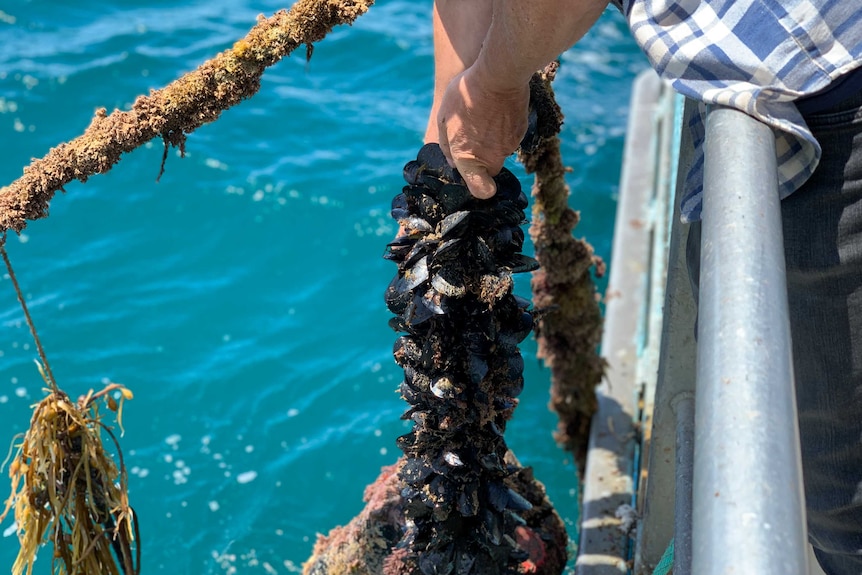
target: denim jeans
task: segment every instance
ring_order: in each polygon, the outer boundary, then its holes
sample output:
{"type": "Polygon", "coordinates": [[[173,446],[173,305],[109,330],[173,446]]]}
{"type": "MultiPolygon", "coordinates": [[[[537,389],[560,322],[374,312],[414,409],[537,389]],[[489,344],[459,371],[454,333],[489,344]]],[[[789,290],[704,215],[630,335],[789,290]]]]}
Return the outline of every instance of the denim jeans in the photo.
{"type": "MultiPolygon", "coordinates": [[[[823,149],[822,161],[808,182],[782,202],[789,305],[809,536],[820,564],[828,575],[862,575],[862,94],[851,97],[833,108],[805,118],[823,149]]],[[[692,225],[688,245],[688,265],[693,285],[699,276],[699,225],[692,225]]]]}

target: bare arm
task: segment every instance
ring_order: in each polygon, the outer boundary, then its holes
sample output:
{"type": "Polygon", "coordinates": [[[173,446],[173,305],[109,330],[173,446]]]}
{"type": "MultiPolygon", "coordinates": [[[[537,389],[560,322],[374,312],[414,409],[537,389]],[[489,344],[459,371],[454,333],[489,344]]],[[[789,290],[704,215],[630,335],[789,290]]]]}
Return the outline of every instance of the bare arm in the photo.
{"type": "Polygon", "coordinates": [[[491,22],[494,0],[436,0],[433,9],[434,51],[435,70],[434,85],[434,96],[425,136],[425,143],[438,142],[437,112],[444,93],[453,78],[464,71],[476,61],[491,22]]]}
{"type": "MultiPolygon", "coordinates": [[[[594,23],[608,4],[608,0],[490,0],[493,5],[490,24],[473,62],[461,61],[468,66],[449,82],[438,102],[435,88],[435,109],[437,113],[437,137],[444,154],[458,169],[474,195],[483,198],[492,197],[496,189],[491,177],[499,172],[506,157],[516,149],[526,130],[529,98],[529,80],[533,72],[547,64],[581,38],[594,23]]],[[[442,34],[452,29],[446,19],[447,14],[438,8],[439,27],[435,25],[435,47],[438,42],[438,29],[442,34]]],[[[435,57],[447,55],[445,51],[438,54],[435,48],[435,57]]],[[[434,134],[430,127],[425,139],[434,134]]],[[[442,6],[443,0],[436,0],[442,6]]]]}

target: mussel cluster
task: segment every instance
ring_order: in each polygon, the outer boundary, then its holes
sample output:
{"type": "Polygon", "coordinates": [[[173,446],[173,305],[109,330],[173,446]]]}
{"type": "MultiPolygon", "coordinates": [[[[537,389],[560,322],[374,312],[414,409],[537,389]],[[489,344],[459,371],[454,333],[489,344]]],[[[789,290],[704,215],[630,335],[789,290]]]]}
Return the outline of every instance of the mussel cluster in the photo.
{"type": "Polygon", "coordinates": [[[531,332],[534,324],[528,301],[512,294],[512,274],[537,269],[537,261],[521,254],[527,199],[517,178],[505,168],[495,179],[498,193],[489,200],[473,199],[458,173],[447,164],[437,144],[427,144],[403,170],[408,185],[393,199],[391,215],[399,222],[399,234],[387,247],[384,257],[397,263],[399,271],[386,290],[385,299],[389,310],[398,316],[389,321],[393,329],[404,334],[394,344],[394,359],[405,371],[400,394],[411,405],[402,418],[414,421],[412,431],[397,440],[407,459],[400,471],[406,528],[399,545],[408,573],[427,575],[452,575],[515,573],[527,555],[517,544],[516,529],[525,522],[519,514],[532,506],[526,499],[503,483],[511,471],[504,460],[507,449],[503,434],[523,387],[523,360],[517,345],[531,332]]]}

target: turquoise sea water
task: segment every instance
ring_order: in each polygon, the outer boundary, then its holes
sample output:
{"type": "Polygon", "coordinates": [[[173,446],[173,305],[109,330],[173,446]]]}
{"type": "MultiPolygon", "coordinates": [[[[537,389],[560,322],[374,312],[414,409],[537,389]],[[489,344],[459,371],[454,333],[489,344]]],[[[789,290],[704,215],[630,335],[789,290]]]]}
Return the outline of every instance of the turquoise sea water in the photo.
{"type": "MultiPolygon", "coordinates": [[[[190,136],[185,160],[171,152],[165,175],[156,183],[162,149],[158,141],[127,155],[111,173],[73,184],[52,202],[50,217],[30,224],[21,236],[9,237],[9,251],[59,384],[74,397],[109,380],[125,383],[136,395],[126,406],[124,447],[133,501],[141,522],[144,573],[292,573],[310,554],[315,535],[347,522],[362,508],[362,489],[399,455],[394,440],[405,431],[402,402],[395,392],[401,374],[390,356],[394,339],[381,295],[396,269],[379,256],[396,227],[388,216],[389,199],[402,187],[401,168],[419,149],[432,89],[430,1],[381,0],[351,28],[340,28],[318,45],[309,65],[299,53],[267,71],[260,93],[190,136]]],[[[30,159],[84,130],[96,108],[127,108],[137,95],[162,86],[243,37],[258,16],[287,6],[274,1],[198,0],[179,3],[156,0],[94,1],[0,0],[0,186],[15,179],[30,159]]],[[[562,134],[574,205],[584,216],[576,232],[608,259],[631,80],[646,64],[617,13],[608,11],[589,35],[565,56],[556,86],[567,120],[562,134]]],[[[506,439],[523,463],[533,467],[575,537],[577,498],[573,465],[551,439],[556,417],[548,411],[548,372],[536,362],[534,341],[524,348],[527,384],[506,439]]],[[[33,362],[36,353],[8,277],[0,283],[0,440],[4,445],[29,424],[30,405],[42,397],[42,382],[33,362]]],[[[0,572],[13,562],[17,547],[10,518],[0,526],[0,572]]],[[[38,574],[50,571],[47,555],[36,564],[38,574]]],[[[528,295],[528,278],[520,278],[518,293],[528,295]]],[[[0,480],[0,498],[6,499],[6,472],[0,480]]]]}

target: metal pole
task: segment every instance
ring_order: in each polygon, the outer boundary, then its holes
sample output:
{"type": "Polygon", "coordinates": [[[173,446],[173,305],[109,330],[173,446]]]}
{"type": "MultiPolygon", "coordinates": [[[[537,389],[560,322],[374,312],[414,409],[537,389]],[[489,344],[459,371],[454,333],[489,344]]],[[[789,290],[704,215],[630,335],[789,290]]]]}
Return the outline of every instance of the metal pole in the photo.
{"type": "Polygon", "coordinates": [[[796,575],[807,574],[805,514],[789,328],[782,227],[776,175],[775,140],[770,128],[739,111],[720,107],[709,111],[707,125],[699,311],[693,522],[693,573],[700,575],[796,575]]]}
{"type": "Polygon", "coordinates": [[[676,448],[674,520],[674,562],[673,571],[674,575],[692,575],[692,492],[694,449],[695,410],[694,395],[690,392],[681,392],[671,400],[671,406],[676,416],[676,448]]]}

